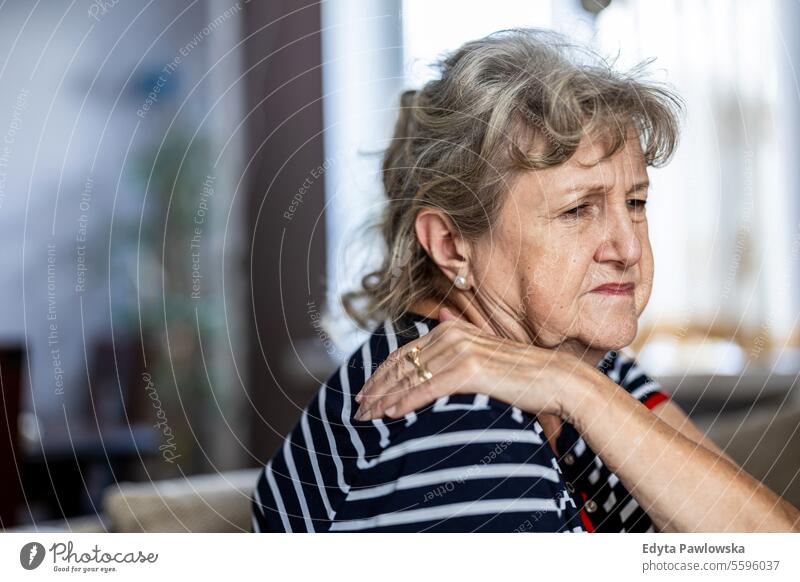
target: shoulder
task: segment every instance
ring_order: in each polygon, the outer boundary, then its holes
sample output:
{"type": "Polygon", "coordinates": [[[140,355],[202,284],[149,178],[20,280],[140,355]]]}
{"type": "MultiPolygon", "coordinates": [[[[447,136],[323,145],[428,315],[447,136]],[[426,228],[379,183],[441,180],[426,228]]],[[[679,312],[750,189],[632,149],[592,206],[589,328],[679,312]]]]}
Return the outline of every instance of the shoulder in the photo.
{"type": "Polygon", "coordinates": [[[415,531],[423,528],[422,522],[434,520],[432,527],[465,531],[489,528],[508,531],[535,514],[537,527],[552,532],[572,521],[566,517],[564,482],[538,422],[529,414],[483,395],[456,395],[441,398],[429,406],[399,419],[355,421],[355,395],[390,352],[431,329],[428,322],[416,320],[412,329],[399,329],[387,321],[331,375],[302,414],[301,420],[265,469],[257,487],[254,508],[256,523],[271,531],[320,531],[332,528],[369,529],[382,524],[394,528],[408,527],[415,531]],[[446,520],[446,525],[438,524],[442,517],[465,510],[465,521],[446,520]],[[513,514],[498,521],[486,515],[513,514]],[[402,517],[379,517],[403,511],[402,517]]]}
{"type": "Polygon", "coordinates": [[[353,417],[357,408],[355,397],[375,369],[393,352],[407,343],[428,333],[439,322],[420,316],[413,316],[397,322],[386,321],[374,331],[370,338],[332,375],[320,391],[318,407],[325,412],[318,419],[328,425],[328,431],[337,441],[338,449],[352,459],[352,470],[379,474],[423,471],[432,461],[443,467],[450,463],[477,462],[501,445],[502,456],[524,455],[532,461],[540,457],[550,463],[546,454],[532,451],[547,446],[542,430],[534,416],[484,394],[456,394],[442,397],[422,409],[410,413],[399,419],[377,419],[361,422],[353,417]]]}
{"type": "Polygon", "coordinates": [[[415,328],[402,335],[392,325],[382,327],[348,364],[330,384],[343,387],[334,397],[348,410],[340,415],[346,430],[338,432],[343,441],[339,448],[355,458],[348,482],[349,490],[338,510],[332,529],[339,531],[511,531],[524,523],[534,523],[533,530],[555,531],[577,527],[567,515],[572,509],[564,504],[568,496],[557,464],[540,427],[534,417],[516,408],[482,394],[461,394],[441,397],[430,405],[398,419],[358,421],[353,418],[354,396],[374,369],[394,350],[434,327],[423,321],[415,321],[415,328]]]}
{"type": "MultiPolygon", "coordinates": [[[[350,489],[331,529],[338,531],[512,531],[529,522],[536,531],[570,530],[579,525],[569,515],[574,508],[564,506],[568,496],[557,464],[538,423],[531,417],[504,404],[479,395],[460,395],[440,399],[430,406],[402,418],[386,422],[384,426],[387,431],[385,445],[362,459],[350,482],[350,489]]],[[[363,431],[375,430],[371,422],[363,422],[363,431]]]]}
{"type": "Polygon", "coordinates": [[[415,337],[413,332],[405,337],[393,336],[395,329],[384,327],[378,331],[342,364],[323,386],[317,396],[320,413],[318,420],[327,425],[327,429],[337,442],[340,451],[354,461],[352,465],[354,471],[370,471],[383,474],[416,471],[430,459],[451,453],[450,457],[473,456],[479,452],[484,453],[498,443],[502,443],[513,452],[517,445],[528,447],[542,444],[541,428],[532,416],[515,407],[481,394],[460,394],[441,397],[428,406],[397,419],[356,420],[354,416],[357,408],[355,397],[371,374],[386,359],[387,355],[415,337]]]}

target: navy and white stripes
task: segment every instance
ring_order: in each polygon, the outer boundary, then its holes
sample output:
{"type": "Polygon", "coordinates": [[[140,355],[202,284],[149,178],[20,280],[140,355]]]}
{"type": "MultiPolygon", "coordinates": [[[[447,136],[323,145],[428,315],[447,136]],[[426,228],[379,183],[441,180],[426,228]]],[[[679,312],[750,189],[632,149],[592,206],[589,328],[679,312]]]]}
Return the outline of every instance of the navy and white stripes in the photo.
{"type": "MultiPolygon", "coordinates": [[[[378,365],[400,346],[428,332],[438,321],[409,313],[393,325],[388,321],[330,377],[304,412],[298,424],[260,475],[253,497],[253,531],[321,532],[326,531],[560,531],[584,531],[585,517],[579,513],[583,501],[566,478],[535,417],[483,395],[455,395],[440,399],[424,409],[395,420],[355,421],[355,396],[378,365]]],[[[591,453],[580,438],[565,442],[588,458],[591,453]]],[[[625,366],[616,358],[602,362],[619,375],[625,366]]],[[[617,511],[632,512],[626,504],[617,511]]],[[[637,376],[637,389],[645,388],[637,376]]]]}
{"type": "MultiPolygon", "coordinates": [[[[605,466],[600,457],[590,449],[574,427],[565,423],[557,440],[557,447],[565,476],[575,489],[575,495],[582,504],[581,515],[586,530],[601,532],[651,532],[655,529],[650,518],[623,486],[618,477],[605,466]]],[[[641,370],[633,359],[620,352],[610,351],[597,367],[647,407],[651,409],[669,398],[658,383],[651,379],[641,370]]]]}

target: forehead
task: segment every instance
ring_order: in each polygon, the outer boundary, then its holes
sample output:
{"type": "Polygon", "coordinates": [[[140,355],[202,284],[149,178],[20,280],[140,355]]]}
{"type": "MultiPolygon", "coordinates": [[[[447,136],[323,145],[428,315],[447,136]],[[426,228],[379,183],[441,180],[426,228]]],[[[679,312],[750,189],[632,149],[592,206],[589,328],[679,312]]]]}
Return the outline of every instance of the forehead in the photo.
{"type": "Polygon", "coordinates": [[[607,158],[608,142],[597,136],[584,136],[573,156],[563,164],[546,169],[521,172],[512,190],[521,189],[529,193],[533,190],[540,191],[547,196],[567,194],[578,191],[585,185],[602,185],[605,189],[626,188],[635,183],[647,181],[647,164],[637,135],[632,131],[622,147],[612,155],[607,158]]]}

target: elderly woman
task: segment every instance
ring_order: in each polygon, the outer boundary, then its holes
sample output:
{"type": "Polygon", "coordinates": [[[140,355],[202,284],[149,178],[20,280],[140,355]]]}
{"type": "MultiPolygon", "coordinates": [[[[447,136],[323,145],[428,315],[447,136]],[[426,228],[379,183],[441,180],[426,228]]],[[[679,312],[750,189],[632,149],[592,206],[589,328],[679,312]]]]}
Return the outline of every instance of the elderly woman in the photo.
{"type": "Polygon", "coordinates": [[[381,230],[388,250],[382,268],[366,277],[362,291],[345,297],[351,312],[365,325],[380,322],[367,342],[327,381],[261,476],[253,496],[254,531],[795,531],[800,528],[798,511],[744,472],[699,431],[661,389],[621,349],[631,343],[652,288],[653,260],[647,225],[648,167],[665,163],[675,149],[680,101],[667,89],[641,79],[640,71],[620,75],[594,55],[544,31],[512,30],[468,43],[442,62],[441,77],[402,95],[400,117],[382,168],[388,204],[381,230]]]}

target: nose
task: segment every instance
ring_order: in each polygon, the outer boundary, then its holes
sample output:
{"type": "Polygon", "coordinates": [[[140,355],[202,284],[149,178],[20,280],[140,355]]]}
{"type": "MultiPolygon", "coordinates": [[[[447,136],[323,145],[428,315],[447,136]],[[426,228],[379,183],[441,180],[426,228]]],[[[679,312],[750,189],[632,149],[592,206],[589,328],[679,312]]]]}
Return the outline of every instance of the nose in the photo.
{"type": "Polygon", "coordinates": [[[622,269],[630,268],[638,263],[642,255],[642,245],[632,216],[626,201],[621,204],[607,204],[602,243],[598,246],[595,256],[596,262],[610,262],[615,263],[622,269]]]}

